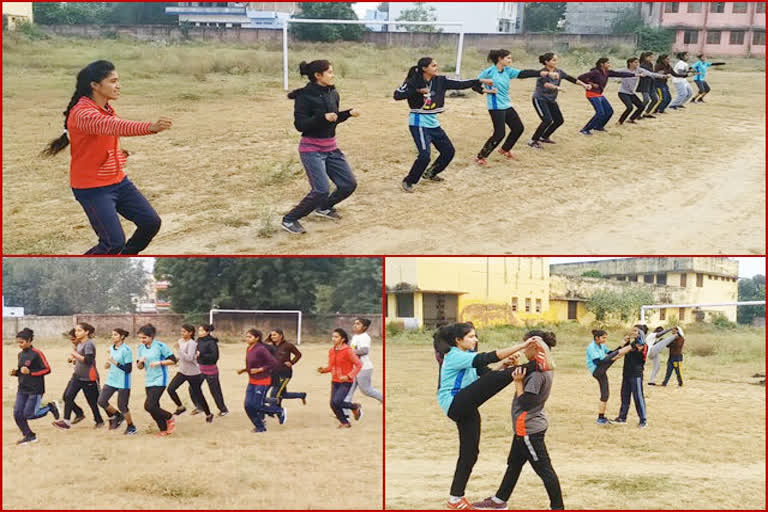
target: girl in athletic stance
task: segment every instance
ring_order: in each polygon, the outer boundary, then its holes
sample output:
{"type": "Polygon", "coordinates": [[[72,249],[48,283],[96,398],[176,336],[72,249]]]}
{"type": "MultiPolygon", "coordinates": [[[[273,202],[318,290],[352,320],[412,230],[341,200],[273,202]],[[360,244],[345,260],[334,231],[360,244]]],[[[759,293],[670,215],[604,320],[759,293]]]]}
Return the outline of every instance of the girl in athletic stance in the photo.
{"type": "Polygon", "coordinates": [[[147,324],[139,328],[138,333],[140,344],[137,353],[137,369],[146,370],[145,380],[146,396],[144,407],[156,422],[159,429],[158,436],[162,437],[170,435],[175,431],[175,419],[171,413],[163,409],[160,405],[160,399],[169,381],[167,366],[176,364],[178,360],[169,347],[160,341],[155,339],[156,329],[152,324],[147,324]]]}
{"type": "Polygon", "coordinates": [[[480,165],[487,165],[487,158],[505,137],[505,123],[511,131],[498,153],[509,159],[515,158],[511,151],[517,141],[524,131],[524,126],[518,114],[512,105],[509,94],[509,87],[511,79],[519,79],[539,77],[559,78],[558,72],[551,72],[544,70],[521,70],[511,67],[512,59],[509,51],[504,49],[490,50],[487,59],[492,65],[484,70],[479,74],[478,79],[489,79],[493,82],[486,91],[487,105],[494,132],[481,149],[474,161],[480,165]]]}
{"type": "Polygon", "coordinates": [[[249,381],[247,388],[244,407],[248,416],[254,425],[254,432],[258,433],[267,431],[264,421],[265,414],[278,415],[280,424],[284,424],[287,416],[284,408],[278,405],[268,404],[266,400],[267,391],[271,383],[271,376],[278,363],[262,341],[262,332],[256,329],[250,329],[244,337],[248,345],[246,351],[246,367],[237,371],[238,374],[248,373],[249,381]]]}
{"type": "Polygon", "coordinates": [[[351,425],[343,409],[350,409],[357,421],[360,417],[362,409],[360,403],[350,403],[345,400],[354,381],[362,366],[360,360],[349,345],[349,338],[347,332],[337,327],[332,334],[333,345],[329,350],[327,366],[317,368],[318,373],[332,373],[331,408],[339,421],[338,428],[350,428],[351,425]]]}
{"type": "Polygon", "coordinates": [[[688,52],[681,52],[677,54],[678,61],[674,67],[675,74],[673,79],[676,89],[676,96],[669,106],[670,109],[676,110],[682,108],[687,108],[683,105],[693,96],[693,92],[687,77],[691,73],[688,61],[688,52]],[[682,77],[679,75],[685,75],[682,77]]]}
{"type": "Polygon", "coordinates": [[[528,342],[504,349],[481,353],[474,352],[478,342],[474,328],[466,323],[449,324],[437,330],[434,340],[435,349],[445,355],[440,370],[440,386],[437,393],[437,401],[441,408],[456,424],[459,436],[459,454],[450,491],[447,507],[451,509],[464,509],[473,507],[464,496],[466,485],[478,457],[481,426],[481,420],[478,408],[512,382],[511,372],[491,371],[486,368],[488,364],[503,360],[528,346],[528,342]]]}
{"type": "Polygon", "coordinates": [[[408,72],[403,83],[393,94],[394,100],[407,100],[410,108],[409,121],[409,128],[418,151],[418,156],[407,175],[400,184],[404,192],[413,192],[413,187],[423,176],[434,182],[445,181],[439,174],[449,165],[455,154],[454,146],[441,126],[436,114],[444,112],[445,95],[447,90],[472,89],[479,93],[484,93],[481,84],[492,85],[492,79],[454,80],[438,74],[438,64],[432,57],[422,57],[408,72]],[[439,157],[430,165],[431,156],[430,149],[431,144],[439,151],[439,157]]]}
{"type": "Polygon", "coordinates": [[[383,402],[383,396],[381,392],[372,387],[373,364],[370,359],[371,339],[367,332],[371,322],[369,319],[360,317],[355,319],[353,326],[353,334],[350,345],[360,359],[362,364],[361,370],[356,377],[352,386],[345,400],[347,402],[353,402],[355,390],[359,387],[362,393],[377,400],[381,403],[383,402]]]}
{"type": "Polygon", "coordinates": [[[711,66],[721,66],[727,64],[724,62],[708,62],[707,57],[703,54],[698,54],[698,60],[691,67],[696,73],[693,79],[697,86],[698,90],[697,94],[691,100],[692,103],[700,102],[704,102],[703,98],[711,91],[710,87],[706,80],[707,68],[711,66]]]}
{"type": "Polygon", "coordinates": [[[647,428],[647,416],[642,383],[644,367],[648,349],[644,341],[647,331],[647,326],[638,324],[633,327],[631,332],[624,337],[625,345],[630,347],[629,352],[625,355],[622,380],[621,395],[621,405],[618,417],[613,420],[614,423],[625,424],[630,404],[630,399],[633,398],[639,419],[638,428],[647,428]]]}
{"type": "Polygon", "coordinates": [[[667,363],[666,373],[662,385],[666,387],[673,371],[675,372],[679,387],[683,387],[682,370],[682,365],[683,357],[682,352],[685,339],[682,334],[678,334],[669,346],[669,357],[667,363]]]}
{"type": "MultiPolygon", "coordinates": [[[[72,425],[76,424],[85,419],[85,415],[83,409],[73,401],[72,404],[72,411],[75,416],[71,423],[72,425]]],[[[73,328],[63,334],[63,336],[69,340],[72,345],[73,350],[77,348],[78,342],[75,336],[75,329],[73,328]]],[[[73,381],[77,379],[73,375],[67,385],[62,395],[62,403],[66,403],[66,396],[73,385],[73,381]]],[[[68,363],[74,367],[76,362],[69,355],[68,359],[68,363]]]]}
{"type": "Polygon", "coordinates": [[[74,401],[77,394],[82,390],[94,416],[95,428],[100,428],[104,426],[104,422],[102,418],[98,407],[99,387],[99,375],[95,364],[96,348],[92,339],[95,329],[92,325],[82,322],[76,325],[74,334],[77,342],[75,349],[71,353],[68,360],[75,363],[74,375],[66,394],[65,401],[64,418],[53,423],[56,427],[65,430],[70,429],[71,425],[69,419],[74,408],[74,401]]]}
{"type": "Polygon", "coordinates": [[[41,407],[41,401],[45,391],[44,376],[50,373],[51,369],[43,352],[32,346],[33,336],[33,330],[25,328],[16,334],[16,341],[21,351],[18,355],[17,366],[10,370],[10,375],[18,378],[18,387],[14,409],[14,420],[24,436],[15,444],[20,445],[38,442],[37,436],[29,427],[28,420],[43,418],[50,412],[57,420],[59,416],[59,407],[56,401],[48,402],[46,406],[41,407]]]}
{"type": "MultiPolygon", "coordinates": [[[[633,124],[643,116],[644,109],[648,106],[650,101],[654,101],[650,108],[656,106],[655,100],[656,96],[655,88],[652,96],[648,91],[653,88],[647,83],[652,83],[655,78],[663,78],[665,75],[656,74],[640,66],[638,58],[634,57],[627,59],[627,68],[618,71],[627,71],[635,74],[635,77],[622,78],[618,96],[626,108],[619,119],[619,124],[623,124],[629,116],[629,122],[633,124]],[[646,88],[643,92],[643,101],[640,100],[635,93],[636,88],[639,92],[642,88],[646,88]],[[632,114],[633,106],[637,108],[632,114]],[[643,80],[645,80],[645,86],[643,80]]],[[[650,114],[643,117],[654,118],[650,114]]],[[[642,55],[647,55],[647,51],[642,55]]]]}
{"type": "MultiPolygon", "coordinates": [[[[636,88],[631,91],[632,95],[636,91],[642,95],[642,102],[643,108],[640,112],[643,118],[654,118],[652,112],[658,106],[660,99],[654,86],[653,65],[653,53],[647,51],[640,54],[638,66],[634,67],[640,79],[636,81],[636,88]]],[[[628,60],[628,68],[630,68],[628,60]]]]}
{"type": "Polygon", "coordinates": [[[226,416],[229,412],[225,404],[219,378],[219,371],[217,366],[217,362],[219,358],[218,339],[210,334],[214,331],[214,326],[209,324],[203,324],[198,327],[198,333],[196,359],[199,364],[200,371],[209,388],[218,409],[220,417],[226,416]]]}
{"type": "Polygon", "coordinates": [[[609,102],[603,95],[609,77],[625,78],[634,76],[634,73],[626,72],[619,72],[611,70],[611,63],[607,57],[602,57],[597,60],[594,68],[588,72],[583,74],[578,77],[582,82],[591,84],[591,88],[586,91],[586,97],[595,110],[595,114],[582,129],[580,132],[583,135],[592,135],[592,130],[601,131],[606,131],[605,126],[613,114],[613,110],[609,102]]]}
{"type": "Polygon", "coordinates": [[[647,337],[646,342],[648,346],[648,353],[647,357],[652,360],[653,364],[648,384],[650,386],[655,386],[655,379],[660,369],[660,360],[659,356],[662,350],[675,341],[678,336],[682,336],[682,328],[676,327],[664,330],[663,327],[657,327],[653,333],[647,337]],[[663,337],[670,332],[670,336],[663,337]]]}
{"type": "Polygon", "coordinates": [[[126,151],[119,148],[119,137],[148,135],[158,133],[171,128],[171,119],[161,117],[156,123],[121,120],[108,102],[120,98],[120,86],[119,77],[112,62],[101,60],[92,63],[78,72],[75,91],[64,113],[64,132],[60,137],[51,141],[41,154],[46,157],[54,156],[69,145],[71,150],[70,183],[76,200],[81,204],[99,240],[97,245],[88,250],[85,254],[137,254],[146,248],[160,229],[161,219],[147,200],[123,172],[128,155],[126,151]],[[138,228],[127,242],[120,223],[120,216],[134,223],[138,228]]]}
{"type": "Polygon", "coordinates": [[[300,399],[305,406],[306,398],[307,394],[304,392],[291,392],[287,391],[287,386],[291,379],[293,367],[301,359],[302,354],[295,345],[285,340],[284,331],[278,328],[271,331],[270,336],[270,340],[275,349],[274,357],[277,363],[273,369],[273,386],[270,392],[270,396],[278,405],[282,405],[282,399],[300,399]]]}
{"type": "Polygon", "coordinates": [[[600,401],[598,413],[597,424],[602,425],[609,424],[612,422],[605,417],[605,413],[609,396],[609,383],[607,375],[607,371],[614,362],[625,355],[632,347],[626,346],[610,351],[606,344],[607,338],[607,333],[603,330],[592,330],[593,342],[589,344],[586,350],[586,362],[587,368],[592,376],[598,381],[600,393],[600,401]]]}
{"type": "Polygon", "coordinates": [[[135,435],[137,431],[128,408],[131,388],[131,379],[133,356],[132,349],[124,342],[129,332],[118,327],[112,330],[111,338],[112,344],[109,350],[109,355],[104,367],[107,371],[106,381],[99,396],[98,405],[104,409],[109,419],[109,430],[118,429],[124,420],[128,423],[124,435],[135,435]],[[118,393],[117,410],[108,402],[114,393],[118,393]]]}
{"type": "Polygon", "coordinates": [[[290,92],[288,98],[294,100],[294,126],[302,135],[299,145],[299,154],[311,187],[310,192],[290,211],[282,219],[282,228],[292,234],[302,234],[306,232],[298,220],[312,213],[324,219],[337,220],[341,218],[334,207],[353,193],[357,185],[355,177],[343,153],[338,147],[335,135],[336,126],[352,117],[359,117],[359,112],[355,109],[339,110],[340,100],[339,94],[335,88],[335,76],[331,63],[326,60],[315,60],[309,63],[301,62],[299,68],[301,74],[310,80],[304,87],[290,92]],[[329,179],[337,186],[336,190],[329,194],[329,179]]]}
{"type": "Polygon", "coordinates": [[[555,144],[550,136],[565,122],[557,101],[558,92],[565,90],[560,86],[562,79],[581,86],[586,90],[590,90],[591,86],[569,75],[561,69],[557,68],[559,57],[551,51],[539,56],[539,62],[545,66],[540,70],[550,74],[538,78],[532,100],[535,109],[541,120],[539,125],[528,143],[531,148],[542,149],[541,143],[555,144]]]}
{"type": "Polygon", "coordinates": [[[179,368],[168,387],[168,393],[177,407],[174,414],[178,416],[186,411],[176,391],[184,382],[188,382],[190,397],[197,410],[202,410],[206,416],[206,422],[212,423],[214,418],[202,391],[203,376],[196,360],[197,344],[194,338],[194,326],[186,324],[181,327],[181,334],[182,338],[178,340],[179,356],[179,368]]]}
{"type": "Polygon", "coordinates": [[[553,468],[545,443],[545,438],[548,422],[543,410],[552,388],[554,366],[548,345],[540,337],[535,336],[527,339],[533,342],[525,347],[526,358],[532,363],[525,367],[516,367],[512,372],[515,388],[515,394],[512,406],[512,417],[515,433],[508,457],[506,471],[499,488],[494,496],[473,504],[472,508],[484,510],[507,509],[507,502],[513,492],[523,467],[528,461],[543,482],[549,497],[551,509],[564,509],[563,499],[558,477],[553,468]]]}

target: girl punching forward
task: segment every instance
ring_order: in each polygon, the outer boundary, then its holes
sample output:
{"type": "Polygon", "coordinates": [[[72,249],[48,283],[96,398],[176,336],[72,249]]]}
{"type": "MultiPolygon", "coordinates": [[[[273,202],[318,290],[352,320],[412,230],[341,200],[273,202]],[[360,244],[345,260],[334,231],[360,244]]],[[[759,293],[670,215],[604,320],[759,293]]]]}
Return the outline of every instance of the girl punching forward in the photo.
{"type": "Polygon", "coordinates": [[[591,84],[591,88],[586,91],[586,97],[595,110],[595,114],[582,129],[580,133],[588,136],[592,135],[592,130],[605,132],[605,126],[612,116],[614,111],[609,102],[603,94],[609,77],[624,78],[630,78],[635,76],[635,72],[619,72],[611,70],[611,63],[607,57],[602,57],[597,60],[594,68],[578,77],[582,82],[591,84]]]}
{"type": "Polygon", "coordinates": [[[444,112],[445,95],[447,90],[472,89],[479,93],[484,93],[481,84],[492,85],[494,81],[488,78],[464,80],[454,80],[438,74],[438,63],[432,57],[422,57],[415,66],[410,68],[403,83],[394,93],[394,100],[407,100],[410,108],[409,121],[409,128],[418,151],[418,156],[407,175],[400,184],[405,192],[414,192],[414,186],[423,176],[433,182],[445,181],[439,174],[449,165],[455,154],[454,146],[440,125],[437,114],[444,112]],[[440,152],[439,157],[430,165],[431,156],[430,149],[431,144],[440,152]]]}
{"type": "Polygon", "coordinates": [[[101,60],[92,63],[79,71],[75,91],[64,113],[64,134],[50,142],[41,154],[45,157],[54,156],[69,145],[71,153],[70,172],[70,184],[76,200],[81,204],[98,238],[98,244],[88,250],[85,254],[137,254],[146,248],[160,229],[161,219],[147,200],[123,172],[129,154],[119,147],[119,137],[149,135],[169,129],[173,123],[163,116],[156,123],[121,120],[109,102],[120,98],[120,83],[118,73],[111,62],[101,60]],[[137,231],[127,241],[120,222],[120,216],[134,223],[137,231]]]}
{"type": "Polygon", "coordinates": [[[331,220],[340,220],[341,217],[334,207],[353,193],[357,185],[355,177],[343,153],[338,147],[335,135],[336,127],[350,118],[360,116],[356,109],[339,110],[340,100],[339,94],[335,88],[335,76],[331,63],[326,60],[315,60],[308,63],[304,62],[300,63],[300,73],[310,80],[304,87],[290,92],[288,98],[294,100],[294,126],[302,135],[299,144],[299,154],[311,187],[310,192],[290,211],[282,219],[281,227],[292,234],[302,234],[306,232],[298,220],[312,213],[317,216],[331,220]],[[329,188],[329,179],[337,186],[331,194],[329,188]]]}

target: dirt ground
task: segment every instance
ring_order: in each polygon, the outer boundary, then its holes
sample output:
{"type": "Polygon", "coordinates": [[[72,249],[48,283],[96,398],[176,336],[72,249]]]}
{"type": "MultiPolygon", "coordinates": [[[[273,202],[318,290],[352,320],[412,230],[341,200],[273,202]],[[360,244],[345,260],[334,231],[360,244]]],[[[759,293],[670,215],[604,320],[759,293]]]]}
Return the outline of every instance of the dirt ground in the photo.
{"type": "MultiPolygon", "coordinates": [[[[465,98],[448,98],[440,121],[457,149],[457,157],[445,173],[446,183],[421,183],[411,195],[398,188],[417,153],[407,128],[407,104],[390,99],[408,64],[405,56],[396,69],[382,62],[380,76],[348,67],[337,83],[343,108],[356,107],[362,115],[339,126],[338,139],[358,178],[359,188],[339,209],[343,217],[339,224],[316,218],[306,218],[307,235],[296,237],[279,230],[279,218],[309,190],[296,150],[299,135],[292,126],[292,103],[285,98],[277,73],[211,74],[202,79],[177,75],[144,73],[135,54],[116,59],[122,77],[123,97],[114,104],[124,119],[153,119],[162,114],[174,118],[174,129],[161,135],[121,140],[121,145],[132,153],[127,172],[160,213],[164,224],[146,254],[464,254],[468,253],[613,254],[764,254],[765,247],[765,72],[721,69],[708,73],[712,91],[706,102],[632,126],[618,127],[617,83],[609,83],[607,96],[617,111],[606,132],[583,138],[577,131],[593,113],[580,88],[567,83],[559,100],[566,122],[553,137],[558,143],[538,152],[524,145],[539,122],[530,101],[533,80],[514,80],[510,94],[527,128],[516,149],[518,160],[509,163],[494,153],[488,168],[478,168],[471,161],[491,131],[484,99],[470,91],[465,98]]],[[[74,56],[54,48],[23,66],[18,47],[3,76],[3,186],[4,250],[5,254],[78,254],[95,244],[95,236],[68,186],[68,156],[42,161],[35,156],[45,142],[61,132],[61,114],[71,93],[74,71],[95,52],[89,49],[74,56]],[[51,61],[60,54],[64,65],[51,61]]],[[[482,65],[468,58],[463,74],[475,76],[482,65]]],[[[535,56],[516,63],[520,68],[536,66],[535,56]]],[[[588,66],[568,67],[562,66],[573,75],[587,70],[588,66]]],[[[292,87],[302,85],[297,76],[291,75],[292,87]]]]}
{"type": "MultiPolygon", "coordinates": [[[[634,407],[630,408],[627,425],[596,426],[595,421],[599,394],[597,384],[583,366],[583,345],[572,339],[570,346],[560,347],[562,339],[554,352],[556,366],[553,389],[545,410],[550,424],[545,439],[553,466],[560,480],[566,509],[763,509],[765,502],[765,388],[750,378],[756,368],[764,369],[764,361],[715,368],[705,357],[686,356],[685,387],[646,387],[649,428],[639,431],[634,407]]],[[[443,413],[436,401],[437,366],[430,345],[406,346],[387,342],[386,495],[387,509],[444,509],[458,452],[458,438],[455,426],[443,413]]],[[[466,496],[472,502],[495,494],[504,472],[513,434],[510,409],[515,388],[509,387],[481,407],[482,433],[479,459],[470,478],[466,496]]],[[[543,485],[530,466],[525,466],[508,506],[514,510],[547,509],[550,505],[543,485]]],[[[616,417],[620,403],[621,361],[609,371],[610,395],[607,417],[616,417]]]]}
{"type": "MultiPolygon", "coordinates": [[[[298,400],[287,400],[288,418],[284,426],[268,418],[266,434],[255,434],[242,406],[247,377],[234,374],[243,359],[244,345],[222,344],[220,365],[223,393],[231,414],[208,425],[202,416],[178,416],[176,432],[169,438],[156,438],[157,426],[143,407],[144,398],[143,375],[134,376],[130,407],[140,434],[124,437],[122,431],[94,430],[91,413],[82,394],[76,400],[86,411],[87,418],[69,431],[60,431],[51,426],[52,415],[29,423],[40,439],[39,443],[17,447],[14,442],[21,437],[12,415],[18,380],[7,375],[19,351],[15,344],[3,345],[3,509],[380,509],[382,505],[382,408],[375,400],[358,394],[356,398],[364,405],[364,417],[350,429],[339,430],[329,407],[330,376],[316,374],[315,368],[327,362],[327,344],[307,342],[300,347],[304,355],[288,388],[309,393],[306,407],[298,400]]],[[[45,400],[59,399],[72,372],[66,363],[67,343],[63,342],[35,343],[46,355],[54,371],[46,379],[45,400]]],[[[375,341],[372,360],[381,368],[381,344],[375,341]]],[[[102,341],[97,344],[97,362],[101,364],[108,343],[102,341]]],[[[167,410],[176,410],[166,392],[160,403],[167,410]]],[[[374,386],[382,389],[382,371],[374,371],[374,386]]],[[[189,405],[187,385],[179,389],[179,396],[189,405]]],[[[206,385],[203,392],[216,413],[206,385]]]]}

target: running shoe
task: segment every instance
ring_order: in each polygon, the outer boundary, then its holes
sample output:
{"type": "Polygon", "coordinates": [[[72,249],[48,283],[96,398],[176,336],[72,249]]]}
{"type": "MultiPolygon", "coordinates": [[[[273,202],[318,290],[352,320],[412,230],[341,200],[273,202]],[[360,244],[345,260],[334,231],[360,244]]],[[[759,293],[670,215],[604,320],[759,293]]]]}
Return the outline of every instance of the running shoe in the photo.
{"type": "Polygon", "coordinates": [[[459,501],[453,503],[449,501],[447,504],[447,509],[460,510],[464,510],[473,509],[473,505],[463,496],[459,501]]]}
{"type": "Polygon", "coordinates": [[[63,430],[67,430],[71,428],[70,424],[65,420],[58,420],[51,423],[58,428],[63,430]]]}
{"type": "Polygon", "coordinates": [[[471,508],[479,510],[508,510],[507,502],[498,503],[491,498],[493,497],[488,497],[481,501],[472,503],[471,508]]]}
{"type": "Polygon", "coordinates": [[[285,423],[287,419],[287,409],[284,407],[282,407],[280,412],[278,415],[279,424],[281,424],[281,425],[285,423]]]}
{"type": "Polygon", "coordinates": [[[282,221],[280,226],[285,230],[292,234],[303,234],[307,232],[303,227],[298,221],[294,221],[290,222],[282,221]]]}
{"type": "Polygon", "coordinates": [[[653,115],[647,114],[643,116],[644,119],[651,118],[649,119],[653,119],[657,118],[653,115]]]}
{"type": "Polygon", "coordinates": [[[229,411],[227,410],[219,412],[219,416],[222,417],[227,416],[229,413],[229,411]]]}
{"type": "Polygon", "coordinates": [[[214,415],[212,414],[210,414],[206,416],[206,422],[208,423],[212,423],[214,419],[214,415]]]}
{"type": "Polygon", "coordinates": [[[537,141],[534,141],[532,140],[528,142],[527,145],[533,149],[535,149],[539,150],[543,149],[542,145],[537,141]]]}
{"type": "Polygon", "coordinates": [[[626,419],[623,419],[619,417],[616,418],[612,420],[612,422],[613,423],[624,425],[626,424],[626,419]]]}
{"type": "Polygon", "coordinates": [[[357,407],[351,411],[353,415],[355,420],[358,421],[362,418],[363,414],[362,405],[358,403],[356,403],[357,407]]]}
{"type": "Polygon", "coordinates": [[[445,180],[446,179],[442,177],[437,175],[432,175],[427,178],[428,181],[440,183],[438,182],[444,182],[445,180]]]}
{"type": "Polygon", "coordinates": [[[183,414],[187,410],[185,406],[179,406],[173,414],[177,416],[183,414]]]}
{"type": "Polygon", "coordinates": [[[194,410],[190,412],[190,415],[196,415],[201,413],[202,411],[200,409],[196,408],[194,410]]]}
{"type": "Polygon", "coordinates": [[[501,148],[497,152],[509,160],[513,160],[516,159],[515,155],[513,154],[511,150],[510,151],[506,151],[501,148]]]}
{"type": "Polygon", "coordinates": [[[332,220],[339,220],[342,218],[334,208],[330,208],[328,209],[317,209],[313,212],[316,216],[332,220]]]}
{"type": "Polygon", "coordinates": [[[135,425],[128,425],[126,428],[125,432],[124,430],[124,435],[136,435],[137,433],[137,429],[135,425]]]}
{"type": "Polygon", "coordinates": [[[652,386],[656,386],[657,385],[653,382],[650,382],[646,385],[652,386]]]}
{"type": "Polygon", "coordinates": [[[405,181],[401,181],[401,187],[405,192],[410,193],[414,192],[414,188],[413,185],[405,181]]]}
{"type": "Polygon", "coordinates": [[[478,165],[482,166],[486,166],[489,164],[488,163],[487,159],[479,157],[475,157],[474,162],[478,165]]]}
{"type": "Polygon", "coordinates": [[[21,445],[34,443],[38,442],[38,438],[37,437],[34,433],[27,436],[16,442],[17,445],[21,445]]]}
{"type": "Polygon", "coordinates": [[[76,424],[84,420],[85,418],[85,416],[83,414],[82,416],[78,416],[73,419],[75,420],[72,420],[72,425],[76,424]]]}
{"type": "Polygon", "coordinates": [[[582,130],[579,132],[581,135],[590,136],[593,134],[590,131],[586,130],[582,130]]]}
{"type": "Polygon", "coordinates": [[[301,397],[302,404],[305,405],[306,405],[306,393],[305,395],[301,397]]]}
{"type": "Polygon", "coordinates": [[[548,138],[544,138],[546,139],[539,139],[539,142],[542,143],[552,144],[556,144],[556,142],[548,138]]]}
{"type": "Polygon", "coordinates": [[[638,423],[638,428],[647,428],[647,421],[642,421],[638,423]]]}
{"type": "Polygon", "coordinates": [[[175,430],[176,426],[176,422],[175,418],[170,418],[172,419],[167,420],[167,430],[168,434],[172,434],[175,430]]]}
{"type": "Polygon", "coordinates": [[[55,401],[49,402],[47,404],[49,408],[52,415],[54,416],[55,420],[59,420],[60,416],[60,412],[58,402],[54,400],[55,401]]]}
{"type": "Polygon", "coordinates": [[[160,431],[155,434],[156,437],[166,437],[171,435],[172,434],[168,431],[160,431]]]}
{"type": "Polygon", "coordinates": [[[349,423],[340,423],[337,428],[341,429],[346,428],[351,428],[351,424],[349,423]]]}
{"type": "Polygon", "coordinates": [[[599,425],[607,425],[612,423],[612,421],[606,418],[597,418],[596,423],[599,425]]]}
{"type": "Polygon", "coordinates": [[[255,428],[251,431],[254,433],[262,433],[267,431],[266,428],[262,429],[259,429],[255,428]]]}
{"type": "Polygon", "coordinates": [[[116,429],[119,428],[122,423],[125,419],[124,415],[121,413],[119,413],[115,416],[114,421],[114,427],[112,428],[116,429]]]}

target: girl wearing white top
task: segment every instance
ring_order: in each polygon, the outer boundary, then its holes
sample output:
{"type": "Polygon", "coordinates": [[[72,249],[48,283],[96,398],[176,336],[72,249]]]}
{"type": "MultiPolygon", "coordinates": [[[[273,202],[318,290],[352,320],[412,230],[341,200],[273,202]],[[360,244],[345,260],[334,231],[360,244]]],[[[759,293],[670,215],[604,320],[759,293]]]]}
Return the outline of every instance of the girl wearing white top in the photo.
{"type": "MultiPolygon", "coordinates": [[[[680,108],[685,108],[684,105],[693,95],[692,87],[688,81],[687,77],[673,77],[673,82],[676,88],[676,96],[669,106],[668,108],[676,110],[680,108]]],[[[677,54],[679,60],[675,65],[673,69],[678,75],[688,75],[690,71],[690,67],[687,62],[688,56],[688,52],[681,52],[677,54]]]]}
{"type": "Polygon", "coordinates": [[[354,322],[353,327],[354,336],[353,334],[350,345],[360,359],[362,364],[362,368],[358,374],[345,400],[345,401],[352,403],[355,391],[358,387],[364,395],[371,397],[383,403],[383,394],[372,386],[372,375],[374,367],[370,359],[369,354],[371,343],[371,338],[366,332],[370,325],[371,321],[369,319],[357,317],[354,322]]]}
{"type": "Polygon", "coordinates": [[[189,389],[190,397],[196,409],[205,412],[207,422],[212,423],[214,417],[202,392],[202,384],[204,380],[195,357],[197,346],[194,336],[195,327],[186,323],[181,329],[182,338],[178,340],[179,358],[179,369],[167,388],[168,394],[177,406],[174,414],[178,416],[186,411],[176,391],[184,382],[189,382],[189,389]]]}

